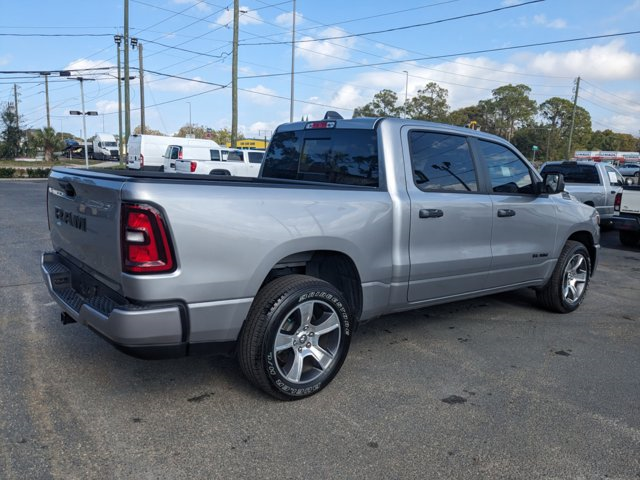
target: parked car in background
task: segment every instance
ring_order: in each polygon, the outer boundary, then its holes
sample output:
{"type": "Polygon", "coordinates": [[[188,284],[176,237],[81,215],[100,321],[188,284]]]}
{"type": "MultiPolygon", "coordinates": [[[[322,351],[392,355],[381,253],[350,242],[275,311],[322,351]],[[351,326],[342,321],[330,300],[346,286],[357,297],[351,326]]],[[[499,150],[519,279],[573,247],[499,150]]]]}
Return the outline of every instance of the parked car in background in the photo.
{"type": "Polygon", "coordinates": [[[626,163],[616,168],[623,176],[630,176],[640,178],[640,163],[626,163]]]}
{"type": "Polygon", "coordinates": [[[575,196],[580,201],[597,209],[601,219],[601,226],[608,228],[612,226],[612,219],[614,215],[614,206],[616,195],[622,193],[622,188],[625,183],[621,174],[610,164],[588,161],[558,161],[543,163],[541,174],[559,173],[563,174],[565,183],[565,190],[575,196]]]}
{"type": "Polygon", "coordinates": [[[257,177],[260,170],[265,151],[259,150],[233,149],[229,150],[221,149],[219,156],[215,150],[211,150],[211,158],[207,160],[205,159],[192,158],[187,155],[183,155],[183,160],[176,160],[176,172],[181,173],[186,173],[210,175],[228,175],[250,177],[257,177]]]}

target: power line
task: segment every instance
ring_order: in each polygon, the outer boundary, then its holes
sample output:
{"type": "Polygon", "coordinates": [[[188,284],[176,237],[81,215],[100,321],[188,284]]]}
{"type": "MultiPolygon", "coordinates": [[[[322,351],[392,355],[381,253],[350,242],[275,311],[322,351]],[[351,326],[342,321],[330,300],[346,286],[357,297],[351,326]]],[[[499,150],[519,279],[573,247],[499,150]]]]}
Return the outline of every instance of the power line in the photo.
{"type": "MultiPolygon", "coordinates": [[[[453,53],[416,58],[375,63],[363,65],[346,66],[300,71],[295,73],[311,73],[342,70],[358,68],[404,63],[436,59],[448,58],[458,56],[470,55],[527,48],[567,43],[590,40],[639,34],[640,31],[627,32],[611,34],[592,36],[560,40],[534,43],[480,50],[453,53]]],[[[285,73],[281,74],[269,74],[240,77],[241,79],[275,77],[276,76],[288,75],[291,73],[285,73]]]]}
{"type": "MultiPolygon", "coordinates": [[[[479,12],[451,17],[434,21],[397,27],[381,30],[360,33],[303,40],[296,40],[295,43],[302,43],[341,39],[358,37],[404,30],[416,28],[468,18],[489,14],[504,10],[520,7],[545,1],[546,0],[530,0],[530,1],[479,12]]],[[[248,43],[240,43],[241,46],[274,45],[291,44],[291,41],[282,41],[280,42],[248,43]]]]}
{"type": "Polygon", "coordinates": [[[74,34],[70,33],[60,34],[29,33],[0,33],[0,36],[15,37],[112,37],[112,34],[88,33],[82,33],[74,34]]]}

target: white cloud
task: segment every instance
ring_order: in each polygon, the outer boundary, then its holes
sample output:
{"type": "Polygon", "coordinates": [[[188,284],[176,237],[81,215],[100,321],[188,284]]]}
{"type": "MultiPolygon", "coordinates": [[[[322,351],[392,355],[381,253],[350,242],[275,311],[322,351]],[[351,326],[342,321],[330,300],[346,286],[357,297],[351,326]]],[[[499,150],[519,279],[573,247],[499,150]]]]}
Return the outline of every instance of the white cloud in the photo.
{"type": "Polygon", "coordinates": [[[100,114],[106,114],[111,113],[118,112],[118,102],[110,100],[99,100],[95,102],[96,108],[100,114]]]}
{"type": "Polygon", "coordinates": [[[287,120],[266,122],[263,121],[255,122],[252,124],[243,128],[245,136],[253,138],[263,138],[266,136],[269,141],[273,133],[278,126],[289,119],[285,119],[287,120]]]}
{"type": "MultiPolygon", "coordinates": [[[[276,24],[287,27],[291,27],[292,25],[293,12],[288,12],[280,14],[276,17],[275,22],[276,24]]],[[[300,12],[296,12],[296,27],[302,24],[304,20],[303,16],[300,12]]]]}
{"type": "Polygon", "coordinates": [[[215,88],[215,86],[197,82],[203,78],[197,76],[193,77],[193,81],[175,78],[167,78],[153,83],[153,90],[156,90],[168,92],[191,93],[198,93],[210,89],[215,88]]]}
{"type": "Polygon", "coordinates": [[[559,18],[551,20],[547,19],[545,15],[542,14],[533,16],[533,24],[538,26],[542,26],[548,28],[557,29],[561,29],[566,28],[567,24],[565,20],[559,18]]]}
{"type": "Polygon", "coordinates": [[[407,51],[405,50],[378,43],[374,46],[379,49],[383,51],[385,58],[395,60],[403,58],[407,56],[407,51]]]}
{"type": "Polygon", "coordinates": [[[6,65],[10,63],[12,59],[12,55],[10,54],[7,54],[0,56],[0,65],[6,65]]]}
{"type": "MultiPolygon", "coordinates": [[[[112,70],[106,70],[106,68],[115,66],[112,62],[105,60],[90,60],[81,58],[71,62],[64,67],[63,70],[67,70],[72,72],[72,75],[95,76],[104,76],[108,73],[112,73],[112,70]]],[[[118,77],[116,73],[113,82],[118,77]]]]}
{"type": "Polygon", "coordinates": [[[527,54],[517,56],[527,68],[530,73],[540,73],[552,76],[575,76],[584,75],[593,80],[620,80],[637,79],[640,75],[640,55],[624,50],[624,40],[614,40],[605,45],[595,45],[586,49],[563,52],[547,52],[535,55],[527,54]]]}
{"type": "MultiPolygon", "coordinates": [[[[253,11],[247,7],[241,6],[239,9],[239,25],[250,25],[261,24],[264,22],[260,15],[257,11],[253,11]]],[[[233,9],[227,9],[216,19],[215,24],[220,25],[229,26],[233,26],[233,9]]]]}
{"type": "MultiPolygon", "coordinates": [[[[300,39],[304,41],[296,44],[296,55],[305,60],[310,67],[315,68],[322,68],[335,65],[349,59],[350,55],[349,49],[355,45],[356,38],[344,38],[309,42],[314,38],[309,36],[305,36],[300,39]]],[[[319,38],[334,37],[342,36],[348,34],[344,30],[336,27],[330,27],[317,33],[319,38]]]]}
{"type": "Polygon", "coordinates": [[[593,130],[603,129],[602,124],[607,125],[612,130],[619,133],[624,133],[637,132],[638,128],[638,116],[622,115],[612,115],[614,116],[599,120],[597,125],[593,125],[593,130]]]}
{"type": "Polygon", "coordinates": [[[262,105],[271,105],[274,103],[274,99],[273,95],[278,94],[275,91],[261,85],[251,88],[245,90],[249,90],[249,92],[246,92],[246,99],[255,104],[262,105]]]}

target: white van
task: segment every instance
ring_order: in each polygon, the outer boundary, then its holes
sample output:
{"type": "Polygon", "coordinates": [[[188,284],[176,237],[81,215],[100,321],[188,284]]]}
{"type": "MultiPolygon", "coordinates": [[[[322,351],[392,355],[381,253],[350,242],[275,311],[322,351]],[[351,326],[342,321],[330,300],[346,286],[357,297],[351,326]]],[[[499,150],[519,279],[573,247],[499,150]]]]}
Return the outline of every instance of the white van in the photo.
{"type": "Polygon", "coordinates": [[[227,149],[222,148],[215,142],[211,140],[195,139],[190,139],[176,138],[172,144],[167,146],[164,156],[164,172],[176,172],[176,160],[186,159],[191,160],[209,160],[226,158],[227,149]],[[181,141],[186,139],[186,143],[181,141]]]}
{"type": "Polygon", "coordinates": [[[259,173],[262,161],[264,155],[264,151],[258,150],[234,149],[221,149],[210,149],[210,158],[191,158],[187,155],[183,153],[183,159],[176,160],[176,173],[208,174],[213,175],[227,175],[251,177],[257,177],[259,173]]]}
{"type": "Polygon", "coordinates": [[[134,134],[129,137],[127,148],[127,168],[132,169],[151,170],[162,171],[164,166],[164,155],[168,145],[178,142],[185,139],[167,136],[147,135],[138,135],[134,134]]]}
{"type": "Polygon", "coordinates": [[[114,135],[107,133],[96,133],[93,140],[93,153],[92,157],[97,160],[112,160],[119,161],[119,156],[118,144],[114,135]]]}

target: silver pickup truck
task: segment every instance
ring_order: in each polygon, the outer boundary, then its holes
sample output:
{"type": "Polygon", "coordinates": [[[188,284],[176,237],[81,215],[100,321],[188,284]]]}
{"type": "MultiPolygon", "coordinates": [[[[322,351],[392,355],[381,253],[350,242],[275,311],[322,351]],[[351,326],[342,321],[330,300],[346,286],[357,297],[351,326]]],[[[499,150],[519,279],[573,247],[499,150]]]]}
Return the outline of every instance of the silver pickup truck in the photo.
{"type": "Polygon", "coordinates": [[[566,191],[572,194],[580,201],[595,208],[599,213],[602,227],[611,227],[614,215],[614,205],[616,196],[621,194],[625,181],[622,175],[611,165],[605,163],[589,161],[564,161],[560,162],[546,162],[541,169],[541,173],[561,173],[564,178],[566,191]]]}
{"type": "Polygon", "coordinates": [[[140,357],[176,356],[224,351],[236,353],[243,372],[255,385],[279,399],[301,398],[319,392],[335,376],[345,359],[357,323],[381,315],[527,287],[535,288],[541,306],[558,313],[572,312],[582,303],[599,256],[598,212],[563,193],[562,175],[551,174],[542,178],[513,146],[501,138],[469,129],[403,119],[329,119],[281,125],[273,136],[258,178],[245,178],[124,171],[109,173],[54,167],[48,181],[48,214],[54,251],[42,254],[42,271],[50,293],[63,310],[62,323],[78,322],[87,326],[121,350],[140,357]]]}

